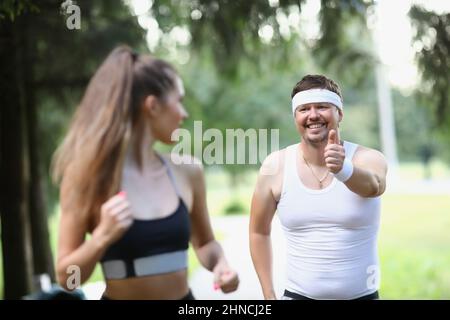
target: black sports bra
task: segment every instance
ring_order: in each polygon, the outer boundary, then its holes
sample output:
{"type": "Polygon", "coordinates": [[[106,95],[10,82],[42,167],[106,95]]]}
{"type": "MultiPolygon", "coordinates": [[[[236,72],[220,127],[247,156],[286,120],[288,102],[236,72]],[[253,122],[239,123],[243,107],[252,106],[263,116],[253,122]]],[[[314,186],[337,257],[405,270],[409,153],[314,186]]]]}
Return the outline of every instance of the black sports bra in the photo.
{"type": "Polygon", "coordinates": [[[187,207],[181,197],[173,175],[166,161],[160,155],[160,158],[167,169],[168,174],[178,196],[179,204],[175,212],[168,216],[163,218],[148,220],[135,219],[132,225],[119,240],[111,245],[107,250],[101,260],[103,272],[106,279],[118,279],[159,274],[178,271],[187,268],[187,250],[189,245],[190,233],[190,219],[187,207]]]}

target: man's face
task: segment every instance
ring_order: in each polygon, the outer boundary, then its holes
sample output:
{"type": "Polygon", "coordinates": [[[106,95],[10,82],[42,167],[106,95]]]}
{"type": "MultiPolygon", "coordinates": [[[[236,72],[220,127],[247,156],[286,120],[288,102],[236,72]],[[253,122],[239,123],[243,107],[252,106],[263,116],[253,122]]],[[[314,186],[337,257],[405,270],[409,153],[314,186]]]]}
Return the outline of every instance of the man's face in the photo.
{"type": "Polygon", "coordinates": [[[341,120],[343,115],[341,110],[332,104],[328,103],[311,103],[298,106],[295,112],[295,121],[297,129],[305,142],[312,144],[320,144],[324,142],[327,142],[329,130],[338,128],[338,124],[341,120]]]}

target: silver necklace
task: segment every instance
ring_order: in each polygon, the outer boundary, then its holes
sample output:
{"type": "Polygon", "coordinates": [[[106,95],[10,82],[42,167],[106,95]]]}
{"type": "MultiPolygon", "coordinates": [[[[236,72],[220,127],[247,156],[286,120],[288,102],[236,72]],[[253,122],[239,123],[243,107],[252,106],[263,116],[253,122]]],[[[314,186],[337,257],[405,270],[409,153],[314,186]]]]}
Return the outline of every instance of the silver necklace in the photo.
{"type": "Polygon", "coordinates": [[[324,188],[323,187],[323,182],[327,177],[329,173],[329,171],[327,170],[323,178],[321,179],[318,178],[314,172],[312,168],[302,153],[302,156],[306,164],[310,170],[317,181],[318,181],[320,189],[324,188]]]}

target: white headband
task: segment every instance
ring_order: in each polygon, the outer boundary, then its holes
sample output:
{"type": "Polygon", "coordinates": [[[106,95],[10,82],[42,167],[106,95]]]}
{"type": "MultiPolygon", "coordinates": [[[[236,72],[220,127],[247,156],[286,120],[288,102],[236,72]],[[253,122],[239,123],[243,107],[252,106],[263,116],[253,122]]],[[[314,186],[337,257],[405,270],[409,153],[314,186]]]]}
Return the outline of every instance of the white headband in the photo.
{"type": "Polygon", "coordinates": [[[295,94],[292,100],[292,111],[295,116],[295,111],[298,106],[310,103],[317,103],[322,102],[331,103],[337,107],[342,110],[343,106],[341,98],[335,93],[329,90],[325,89],[311,89],[309,90],[301,91],[295,94]]]}

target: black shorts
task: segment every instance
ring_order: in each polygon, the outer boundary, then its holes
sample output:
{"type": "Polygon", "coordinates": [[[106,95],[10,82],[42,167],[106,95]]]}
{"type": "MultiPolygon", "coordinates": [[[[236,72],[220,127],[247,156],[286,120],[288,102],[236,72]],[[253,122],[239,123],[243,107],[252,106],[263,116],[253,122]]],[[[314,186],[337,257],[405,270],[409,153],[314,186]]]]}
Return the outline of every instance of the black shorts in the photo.
{"type": "MultiPolygon", "coordinates": [[[[180,299],[181,300],[195,300],[195,297],[193,295],[191,290],[189,290],[189,291],[185,296],[180,299]]],[[[107,297],[104,293],[100,299],[101,300],[114,300],[112,299],[108,297],[107,297]]]]}
{"type": "MultiPolygon", "coordinates": [[[[292,300],[316,300],[302,295],[285,290],[283,296],[291,299],[292,300]]],[[[354,299],[352,300],[375,300],[379,299],[379,296],[378,291],[374,291],[376,292],[354,299]]]]}

